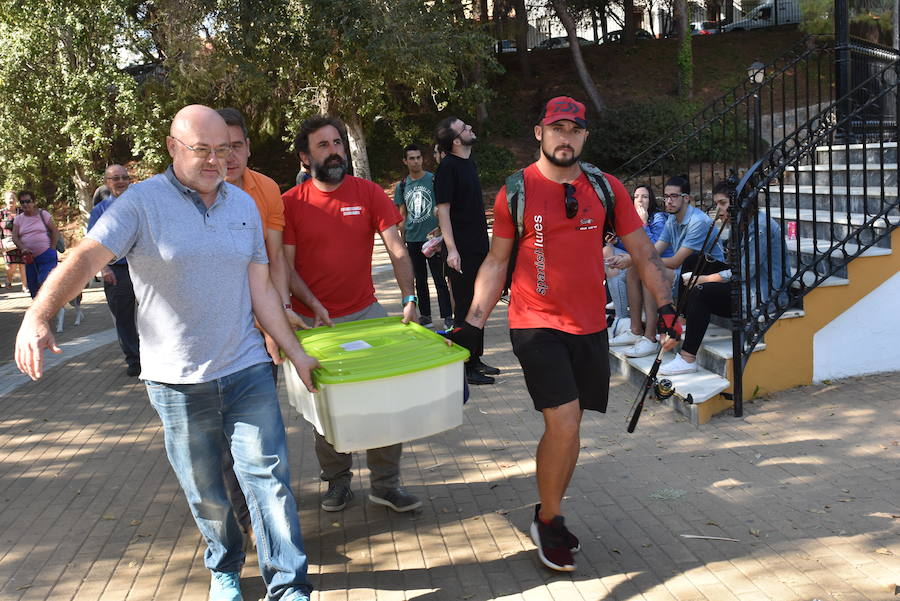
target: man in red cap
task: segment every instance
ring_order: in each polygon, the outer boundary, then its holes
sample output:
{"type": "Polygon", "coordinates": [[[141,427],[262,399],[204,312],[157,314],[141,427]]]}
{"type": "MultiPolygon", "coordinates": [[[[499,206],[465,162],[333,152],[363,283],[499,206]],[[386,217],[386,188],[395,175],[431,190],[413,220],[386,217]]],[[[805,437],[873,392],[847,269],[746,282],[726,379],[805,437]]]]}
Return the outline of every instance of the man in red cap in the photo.
{"type": "Polygon", "coordinates": [[[543,564],[557,571],[574,571],[573,553],[581,548],[578,539],[566,527],[559,507],[575,468],[580,448],[580,425],[584,409],[606,412],[609,383],[609,366],[605,311],[604,233],[609,222],[633,258],[642,280],[660,305],[660,329],[674,340],[678,337],[670,281],[622,182],[579,160],[588,133],[584,104],[568,97],[556,97],[549,101],[533,131],[542,151],[537,161],[509,178],[495,199],[493,241],[477,277],[472,304],[467,316],[448,336],[463,346],[477,348],[487,318],[500,297],[513,252],[515,256],[508,315],[513,349],[521,364],[533,405],[543,416],[546,428],[537,448],[536,469],[539,500],[530,532],[543,564]],[[608,218],[605,208],[614,197],[614,209],[608,218]],[[516,195],[515,215],[509,210],[516,195]],[[507,196],[507,188],[519,191],[507,196]]]}

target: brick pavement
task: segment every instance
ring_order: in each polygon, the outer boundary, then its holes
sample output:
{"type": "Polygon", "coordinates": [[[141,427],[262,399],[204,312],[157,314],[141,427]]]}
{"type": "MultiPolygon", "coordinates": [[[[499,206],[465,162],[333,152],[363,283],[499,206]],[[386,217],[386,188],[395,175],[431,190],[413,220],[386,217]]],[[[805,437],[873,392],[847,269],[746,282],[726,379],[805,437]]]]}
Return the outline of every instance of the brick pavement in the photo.
{"type": "MultiPolygon", "coordinates": [[[[344,513],[330,514],[318,510],[319,483],[309,426],[285,403],[292,470],[317,601],[647,600],[652,601],[888,601],[900,583],[900,397],[897,374],[872,376],[794,390],[746,404],[742,420],[722,415],[698,430],[665,408],[651,405],[634,435],[625,434],[625,414],[635,390],[622,381],[613,381],[610,413],[585,415],[581,457],[564,507],[569,525],[583,539],[578,571],[568,576],[540,568],[527,532],[535,501],[533,452],[542,429],[539,415],[530,410],[521,374],[509,348],[502,306],[489,322],[486,361],[505,370],[495,386],[474,388],[461,428],[405,445],[404,483],[426,502],[415,515],[397,515],[365,501],[366,469],[353,480],[357,497],[344,513]],[[682,533],[730,537],[740,542],[685,539],[682,533]]],[[[0,600],[204,601],[209,576],[202,562],[203,546],[165,457],[160,427],[140,383],[124,376],[119,349],[114,343],[80,354],[0,400],[0,600]]],[[[0,294],[0,367],[8,362],[17,318],[27,301],[0,294]]],[[[244,570],[245,599],[256,599],[264,594],[253,557],[244,570]]],[[[376,277],[381,299],[393,310],[400,299],[386,272],[376,277]]],[[[82,328],[109,327],[93,316],[82,328]]]]}

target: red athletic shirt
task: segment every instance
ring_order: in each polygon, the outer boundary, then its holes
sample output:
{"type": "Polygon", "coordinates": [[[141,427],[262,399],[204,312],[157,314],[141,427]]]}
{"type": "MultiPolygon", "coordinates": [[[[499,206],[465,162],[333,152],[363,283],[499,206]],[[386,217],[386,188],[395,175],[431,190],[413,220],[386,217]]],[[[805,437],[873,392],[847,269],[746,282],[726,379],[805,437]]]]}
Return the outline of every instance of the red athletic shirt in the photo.
{"type": "MultiPolygon", "coordinates": [[[[524,170],[525,197],[524,234],[520,240],[510,294],[509,323],[511,329],[550,328],[578,335],[600,332],[606,328],[605,307],[607,302],[604,288],[605,274],[603,251],[603,233],[606,214],[603,206],[586,176],[582,173],[574,183],[578,209],[576,217],[568,219],[565,213],[565,193],[563,185],[549,180],[540,172],[535,162],[524,170]]],[[[619,179],[606,175],[615,196],[615,228],[619,236],[627,235],[643,225],[634,208],[632,199],[619,179]]],[[[504,186],[497,195],[494,207],[493,236],[505,238],[515,238],[504,186]]]]}
{"type": "MultiPolygon", "coordinates": [[[[376,301],[371,273],[374,235],[402,221],[399,212],[383,190],[373,182],[347,175],[338,189],[331,192],[322,192],[309,180],[283,193],[285,215],[284,244],[296,246],[295,268],[314,294],[328,311],[331,317],[341,317],[363,309],[376,301]]],[[[297,299],[292,299],[295,311],[307,316],[312,316],[312,311],[297,299]]]]}

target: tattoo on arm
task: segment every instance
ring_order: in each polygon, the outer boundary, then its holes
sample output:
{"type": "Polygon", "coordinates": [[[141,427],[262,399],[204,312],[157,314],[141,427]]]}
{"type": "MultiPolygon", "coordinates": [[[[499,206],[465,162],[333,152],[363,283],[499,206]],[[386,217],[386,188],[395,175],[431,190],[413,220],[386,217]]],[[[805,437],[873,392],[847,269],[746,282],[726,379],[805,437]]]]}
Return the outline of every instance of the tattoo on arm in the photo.
{"type": "Polygon", "coordinates": [[[476,319],[480,319],[484,316],[484,312],[483,311],[480,307],[476,306],[473,311],[472,316],[476,319]]]}

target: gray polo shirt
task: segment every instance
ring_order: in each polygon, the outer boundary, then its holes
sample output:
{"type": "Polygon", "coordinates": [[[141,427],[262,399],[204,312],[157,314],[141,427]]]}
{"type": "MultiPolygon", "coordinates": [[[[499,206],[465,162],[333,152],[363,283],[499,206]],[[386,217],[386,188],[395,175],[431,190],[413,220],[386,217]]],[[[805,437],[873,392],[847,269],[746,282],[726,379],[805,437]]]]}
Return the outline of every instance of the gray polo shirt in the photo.
{"type": "Polygon", "coordinates": [[[182,185],[169,167],[166,172],[131,186],[102,215],[87,236],[106,247],[118,258],[126,257],[138,304],[137,317],[141,356],[141,379],[173,384],[207,382],[269,360],[260,332],[253,325],[248,269],[250,263],[268,263],[260,218],[252,197],[229,183],[221,184],[214,204],[207,209],[196,192],[182,185]]]}

